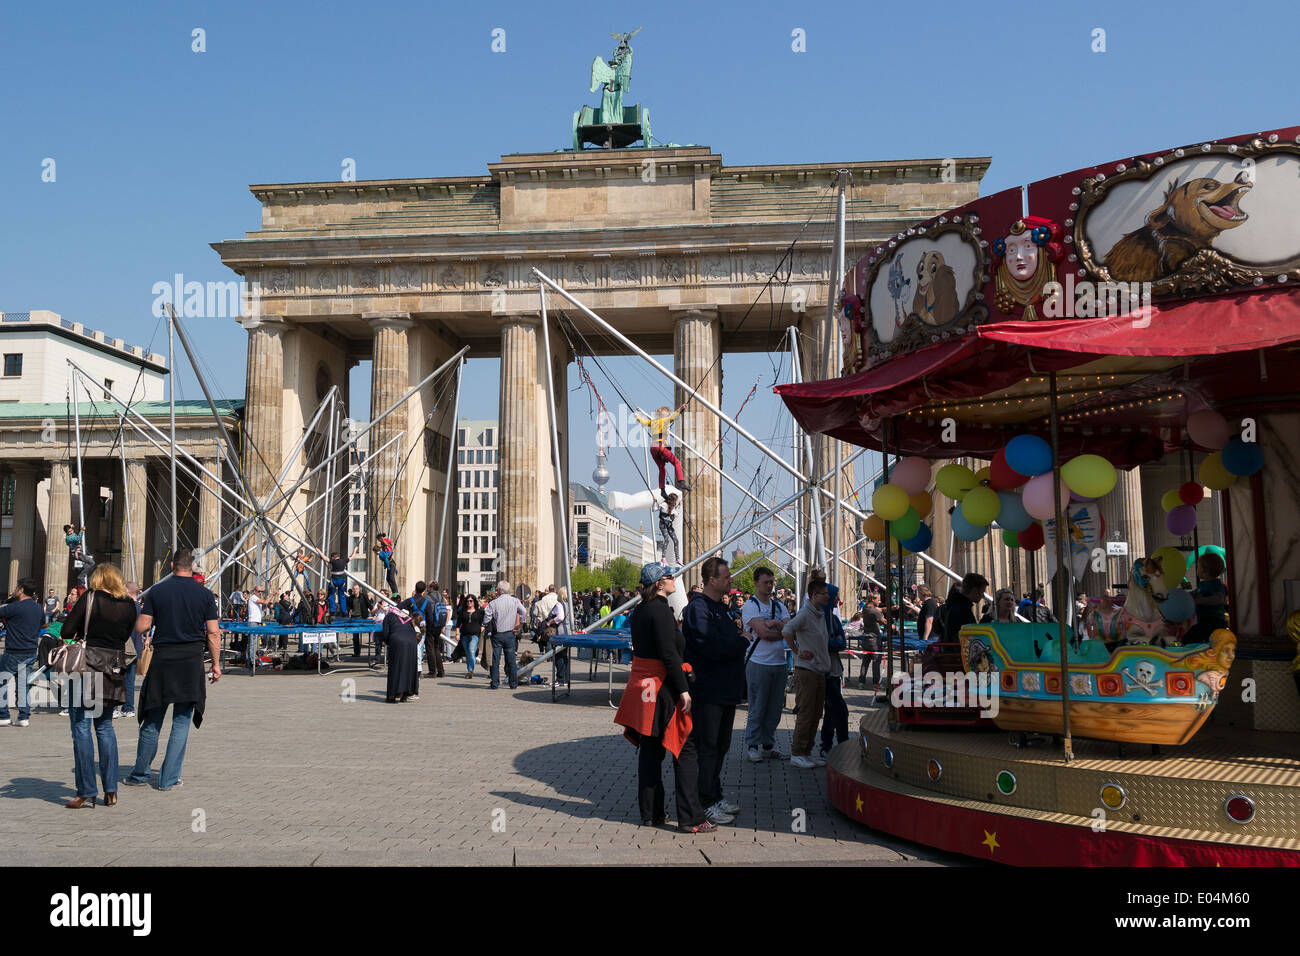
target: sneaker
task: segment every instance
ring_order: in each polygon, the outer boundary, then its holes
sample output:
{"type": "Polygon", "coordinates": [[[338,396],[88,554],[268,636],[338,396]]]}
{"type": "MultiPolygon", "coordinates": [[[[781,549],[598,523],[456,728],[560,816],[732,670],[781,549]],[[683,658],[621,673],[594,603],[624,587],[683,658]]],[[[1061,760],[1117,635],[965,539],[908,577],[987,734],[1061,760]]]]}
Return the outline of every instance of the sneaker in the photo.
{"type": "Polygon", "coordinates": [[[749,747],[747,754],[747,759],[751,762],[761,762],[764,758],[757,747],[749,747]]]}
{"type": "Polygon", "coordinates": [[[827,765],[827,761],[820,757],[811,757],[807,758],[817,767],[823,767],[827,765]]]}
{"type": "Polygon", "coordinates": [[[717,808],[729,815],[737,815],[742,809],[740,806],[723,799],[716,804],[717,808]]]}
{"type": "Polygon", "coordinates": [[[60,710],[58,716],[70,716],[69,710],[65,708],[60,710]]]}
{"type": "Polygon", "coordinates": [[[735,818],[733,815],[722,810],[719,802],[708,808],[705,812],[707,820],[715,824],[723,825],[733,823],[735,818]]]}
{"type": "Polygon", "coordinates": [[[768,759],[783,760],[790,759],[788,755],[782,752],[775,747],[764,751],[764,757],[768,759]]]}
{"type": "Polygon", "coordinates": [[[165,787],[158,787],[159,790],[165,792],[169,790],[183,788],[183,780],[178,779],[178,781],[171,787],[163,788],[165,787]]]}
{"type": "Polygon", "coordinates": [[[694,826],[678,826],[679,832],[689,834],[708,834],[718,832],[718,828],[713,823],[706,820],[705,822],[694,826]]]}
{"type": "Polygon", "coordinates": [[[418,701],[421,697],[417,694],[413,694],[406,698],[409,701],[418,701]]]}
{"type": "Polygon", "coordinates": [[[118,719],[123,716],[123,712],[121,707],[115,707],[112,713],[112,719],[118,719]]]}
{"type": "Polygon", "coordinates": [[[22,727],[26,727],[30,726],[30,719],[19,719],[16,726],[22,727]]]}
{"type": "Polygon", "coordinates": [[[145,786],[148,784],[148,780],[139,780],[129,776],[120,779],[120,783],[130,786],[145,786]]]}
{"type": "Polygon", "coordinates": [[[122,718],[135,718],[137,713],[133,710],[123,710],[121,714],[122,718]]]}
{"type": "Polygon", "coordinates": [[[0,720],[0,726],[11,726],[12,722],[11,718],[4,718],[0,720]]]}
{"type": "Polygon", "coordinates": [[[792,766],[802,769],[814,769],[817,765],[813,760],[806,756],[796,755],[791,757],[790,761],[792,766]]]}

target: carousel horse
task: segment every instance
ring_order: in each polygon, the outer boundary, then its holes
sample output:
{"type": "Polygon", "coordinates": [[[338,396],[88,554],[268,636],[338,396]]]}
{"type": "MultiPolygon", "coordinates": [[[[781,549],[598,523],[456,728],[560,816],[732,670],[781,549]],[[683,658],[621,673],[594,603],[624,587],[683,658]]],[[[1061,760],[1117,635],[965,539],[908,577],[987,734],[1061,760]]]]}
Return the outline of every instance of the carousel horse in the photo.
{"type": "Polygon", "coordinates": [[[1171,632],[1161,613],[1159,604],[1169,598],[1160,559],[1147,557],[1134,562],[1130,576],[1126,598],[1120,616],[1117,630],[1120,644],[1150,644],[1165,647],[1171,632]]]}

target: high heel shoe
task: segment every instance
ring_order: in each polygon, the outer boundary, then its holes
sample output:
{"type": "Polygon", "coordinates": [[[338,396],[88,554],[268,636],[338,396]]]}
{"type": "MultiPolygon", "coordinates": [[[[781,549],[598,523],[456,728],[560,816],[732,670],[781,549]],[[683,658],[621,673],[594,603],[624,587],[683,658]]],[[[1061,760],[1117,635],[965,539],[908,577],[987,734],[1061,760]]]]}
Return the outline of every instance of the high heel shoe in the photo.
{"type": "Polygon", "coordinates": [[[104,796],[104,805],[107,807],[115,806],[117,802],[117,792],[106,792],[104,796]]]}
{"type": "Polygon", "coordinates": [[[79,809],[87,807],[94,808],[96,804],[97,795],[93,795],[89,797],[76,797],[65,804],[65,808],[70,809],[79,809]]]}

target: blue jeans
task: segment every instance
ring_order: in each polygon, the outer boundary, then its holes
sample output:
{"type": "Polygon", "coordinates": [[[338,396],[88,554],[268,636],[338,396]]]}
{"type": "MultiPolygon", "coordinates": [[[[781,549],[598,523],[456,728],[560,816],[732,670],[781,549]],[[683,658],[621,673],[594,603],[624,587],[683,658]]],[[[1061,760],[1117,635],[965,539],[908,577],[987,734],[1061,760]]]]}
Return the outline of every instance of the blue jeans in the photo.
{"type": "Polygon", "coordinates": [[[347,584],[347,576],[335,576],[330,578],[328,605],[330,614],[347,615],[347,598],[346,594],[347,584]]]}
{"type": "Polygon", "coordinates": [[[461,644],[464,649],[468,673],[473,675],[479,644],[479,636],[475,635],[461,638],[461,644]]]}
{"type": "Polygon", "coordinates": [[[503,653],[506,659],[508,686],[514,690],[518,685],[517,660],[516,656],[517,638],[513,632],[496,633],[492,639],[492,661],[490,679],[490,686],[494,689],[500,687],[500,660],[503,653]]]}
{"type": "MultiPolygon", "coordinates": [[[[35,678],[36,662],[36,650],[31,651],[5,652],[0,657],[0,679],[7,685],[16,685],[16,701],[19,720],[30,719],[30,710],[28,688],[35,678]],[[9,675],[9,680],[4,680],[5,675],[9,675]]],[[[9,686],[5,686],[0,692],[0,719],[9,719],[9,686]]]]}
{"type": "Polygon", "coordinates": [[[83,707],[75,706],[69,707],[75,763],[76,796],[89,797],[97,794],[95,771],[95,737],[99,747],[99,769],[105,793],[116,792],[118,775],[118,747],[112,720],[112,708],[104,707],[98,716],[92,717],[90,711],[83,707]]]}
{"type": "Polygon", "coordinates": [[[746,747],[761,747],[767,751],[775,747],[775,731],[779,725],[785,702],[785,687],[787,677],[784,664],[769,665],[757,664],[751,661],[746,664],[745,672],[748,689],[748,703],[745,734],[746,747]]]}
{"type": "MultiPolygon", "coordinates": [[[[180,779],[183,761],[195,704],[173,704],[173,718],[166,750],[159,777],[159,790],[171,789],[180,779]]],[[[139,733],[136,762],[129,777],[133,782],[147,783],[150,768],[157,751],[161,729],[166,711],[166,706],[145,712],[139,733]]]]}
{"type": "Polygon", "coordinates": [[[124,713],[133,713],[135,701],[135,684],[138,660],[134,658],[126,668],[124,683],[125,689],[125,702],[123,706],[124,713]]]}

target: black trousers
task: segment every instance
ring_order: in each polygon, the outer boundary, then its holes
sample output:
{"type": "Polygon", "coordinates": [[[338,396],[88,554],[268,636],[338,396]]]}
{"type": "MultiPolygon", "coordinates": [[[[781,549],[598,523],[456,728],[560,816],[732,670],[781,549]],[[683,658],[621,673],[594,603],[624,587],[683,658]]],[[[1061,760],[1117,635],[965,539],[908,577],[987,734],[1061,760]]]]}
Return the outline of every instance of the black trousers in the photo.
{"type": "Polygon", "coordinates": [[[429,669],[428,677],[444,677],[444,646],[440,631],[437,635],[430,634],[426,636],[425,654],[429,669]]]}
{"type": "MultiPolygon", "coordinates": [[[[662,764],[666,751],[661,739],[642,737],[638,749],[638,800],[642,820],[659,820],[665,817],[665,790],[662,777],[662,764]]],[[[699,771],[697,749],[692,734],[683,745],[680,755],[673,759],[677,821],[678,826],[695,826],[704,822],[705,818],[698,796],[699,771]]]]}
{"type": "Polygon", "coordinates": [[[842,694],[841,677],[827,674],[823,720],[820,735],[821,748],[827,752],[831,749],[835,740],[842,742],[849,739],[848,724],[848,709],[842,694]]]}
{"type": "MultiPolygon", "coordinates": [[[[873,654],[869,659],[872,674],[873,686],[878,686],[881,672],[881,657],[877,654],[873,654]]],[[[878,652],[880,648],[880,639],[873,637],[868,637],[863,640],[863,650],[870,652],[878,652]]],[[[865,686],[866,663],[864,660],[859,680],[859,686],[865,686]]]]}
{"type": "Polygon", "coordinates": [[[736,705],[726,705],[694,703],[691,715],[693,723],[691,738],[697,748],[699,767],[699,796],[701,805],[706,809],[723,798],[720,776],[723,763],[730,747],[736,711],[736,705]]]}

